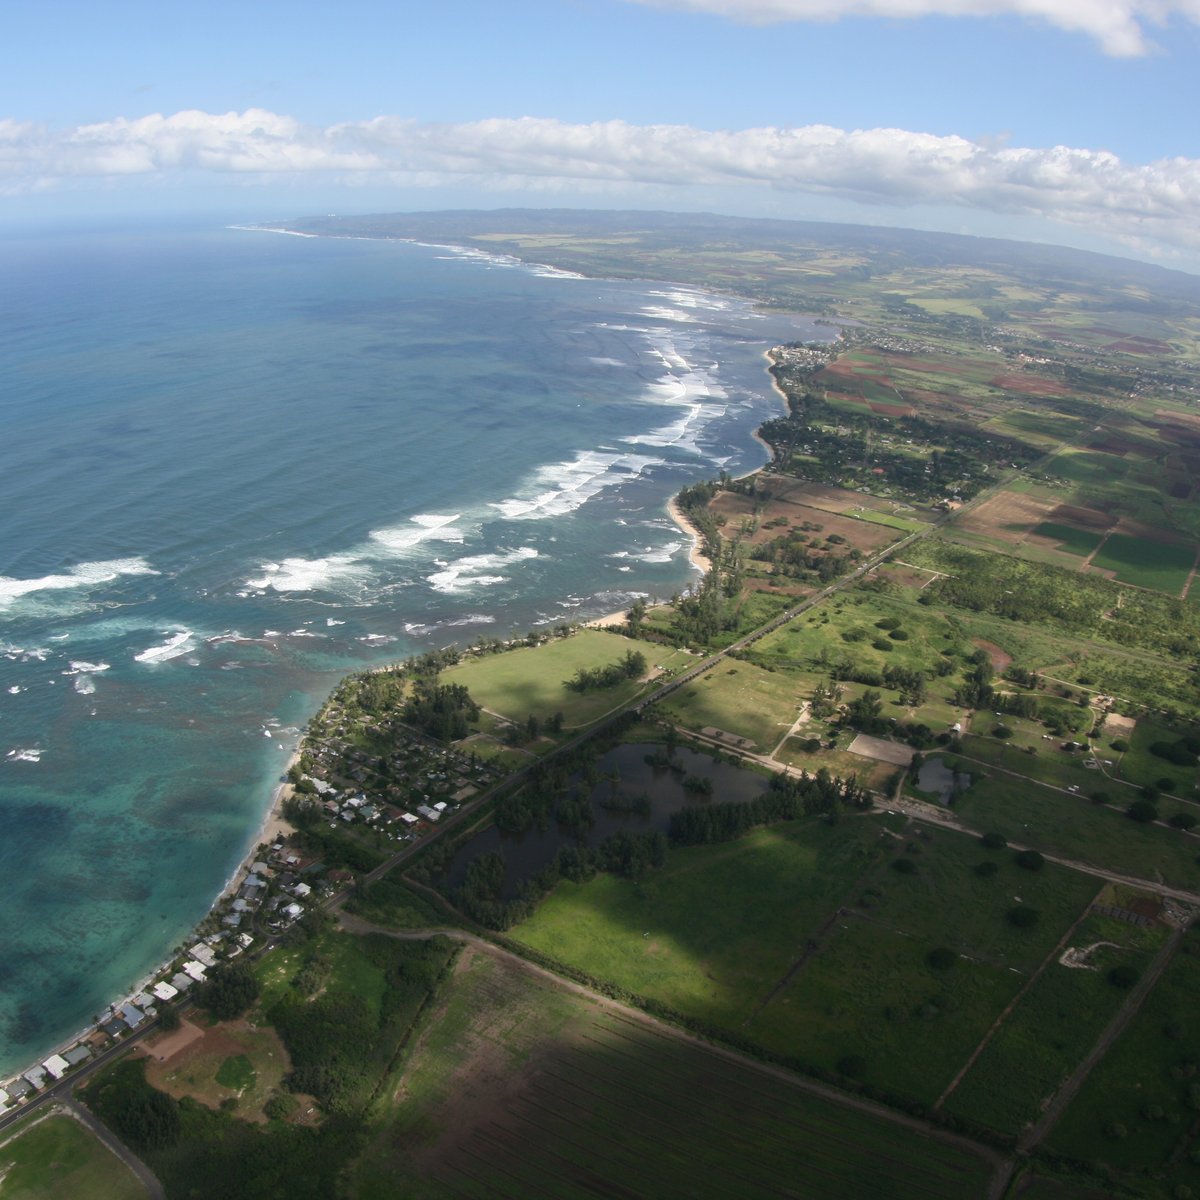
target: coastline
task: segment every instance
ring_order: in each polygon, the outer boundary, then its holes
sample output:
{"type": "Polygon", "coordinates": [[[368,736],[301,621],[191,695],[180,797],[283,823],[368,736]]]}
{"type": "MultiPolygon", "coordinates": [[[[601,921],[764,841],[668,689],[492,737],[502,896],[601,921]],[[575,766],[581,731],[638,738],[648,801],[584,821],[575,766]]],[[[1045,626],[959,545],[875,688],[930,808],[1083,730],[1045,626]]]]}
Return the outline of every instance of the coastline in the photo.
{"type": "MultiPolygon", "coordinates": [[[[258,827],[249,840],[244,854],[208,908],[210,913],[237,891],[239,885],[258,856],[261,846],[293,832],[293,827],[283,818],[282,807],[294,790],[285,777],[274,786],[258,827]]],[[[673,522],[690,540],[688,559],[691,567],[705,575],[713,565],[704,553],[702,534],[671,498],[665,507],[673,522]]],[[[248,232],[266,232],[313,239],[340,235],[306,232],[277,226],[230,226],[248,232]]],[[[627,619],[627,610],[621,610],[585,622],[592,627],[605,628],[624,625],[627,619]]],[[[152,970],[123,995],[130,996],[142,991],[171,961],[167,960],[152,970]]],[[[446,247],[483,257],[498,257],[469,243],[450,244],[446,247]]],[[[552,271],[561,270],[550,265],[513,256],[503,256],[529,267],[552,271]]],[[[300,759],[300,740],[279,772],[284,776],[300,759]]],[[[49,1053],[72,1046],[90,1031],[90,1025],[49,1053]]],[[[764,449],[766,460],[770,461],[772,451],[754,429],[750,434],[764,449]]],[[[679,283],[679,285],[714,295],[727,294],[693,284],[679,283]]],[[[778,387],[772,375],[771,384],[778,393],[778,387]]],[[[194,927],[185,937],[196,936],[194,927]]],[[[769,358],[769,349],[763,349],[764,358],[769,358]]],[[[114,1002],[119,1004],[122,997],[115,997],[114,1002]]],[[[746,473],[753,474],[761,466],[746,473]]]]}
{"type": "Polygon", "coordinates": [[[711,560],[703,554],[703,539],[699,530],[686,515],[673,496],[667,504],[667,511],[673,521],[691,540],[691,546],[689,550],[689,561],[694,568],[702,574],[707,574],[712,568],[711,560]]]}

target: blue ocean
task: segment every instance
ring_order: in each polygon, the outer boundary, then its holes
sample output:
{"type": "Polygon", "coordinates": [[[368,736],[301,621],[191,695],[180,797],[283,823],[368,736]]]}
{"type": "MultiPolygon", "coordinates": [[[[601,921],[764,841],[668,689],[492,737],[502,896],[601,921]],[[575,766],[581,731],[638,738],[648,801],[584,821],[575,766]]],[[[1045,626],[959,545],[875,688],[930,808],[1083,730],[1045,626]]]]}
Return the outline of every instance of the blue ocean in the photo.
{"type": "Polygon", "coordinates": [[[685,539],[665,515],[666,500],[687,482],[758,467],[766,458],[752,431],[779,408],[762,352],[777,341],[829,336],[803,319],[757,314],[746,303],[669,284],[601,281],[453,248],[220,228],[44,233],[0,237],[0,866],[6,894],[0,922],[0,1073],[29,1064],[123,997],[187,937],[253,842],[301,728],[340,675],[440,645],[600,615],[643,595],[670,596],[692,580],[685,539]]]}

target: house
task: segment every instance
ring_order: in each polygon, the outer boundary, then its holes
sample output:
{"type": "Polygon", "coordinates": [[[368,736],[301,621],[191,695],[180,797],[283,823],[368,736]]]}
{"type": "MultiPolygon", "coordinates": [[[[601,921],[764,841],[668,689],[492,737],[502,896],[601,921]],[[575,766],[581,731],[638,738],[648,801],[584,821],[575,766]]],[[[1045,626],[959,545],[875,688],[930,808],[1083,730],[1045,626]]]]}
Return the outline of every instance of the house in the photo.
{"type": "Polygon", "coordinates": [[[46,1073],[43,1068],[39,1066],[30,1069],[23,1074],[23,1079],[28,1082],[32,1090],[39,1091],[45,1087],[46,1081],[46,1073]]]}
{"type": "Polygon", "coordinates": [[[227,914],[222,918],[222,924],[232,929],[239,928],[243,919],[243,915],[240,911],[227,914]]]}
{"type": "Polygon", "coordinates": [[[30,1084],[23,1078],[17,1078],[6,1084],[6,1090],[9,1097],[12,1101],[17,1102],[26,1098],[33,1090],[30,1084]]]}
{"type": "Polygon", "coordinates": [[[92,1050],[87,1044],[79,1044],[66,1052],[64,1056],[67,1062],[71,1066],[76,1066],[88,1060],[92,1057],[92,1050]]]}
{"type": "Polygon", "coordinates": [[[182,969],[183,973],[190,977],[194,982],[205,982],[206,967],[200,962],[194,959],[188,961],[183,964],[182,969]]]}
{"type": "Polygon", "coordinates": [[[400,815],[400,820],[410,827],[418,823],[418,817],[409,812],[405,812],[400,815]]]}
{"type": "Polygon", "coordinates": [[[420,805],[417,810],[418,814],[423,818],[431,822],[435,822],[439,820],[441,815],[440,811],[429,807],[425,805],[420,805]]]}
{"type": "Polygon", "coordinates": [[[302,899],[308,896],[312,890],[308,884],[302,882],[297,884],[293,889],[293,894],[298,898],[302,899]]]}
{"type": "Polygon", "coordinates": [[[52,1055],[42,1063],[42,1066],[49,1075],[55,1080],[61,1079],[66,1073],[70,1065],[66,1059],[57,1053],[52,1055]]]}
{"type": "Polygon", "coordinates": [[[120,1007],[120,1016],[131,1029],[135,1028],[146,1019],[146,1015],[132,1003],[128,1002],[120,1007]]]}
{"type": "Polygon", "coordinates": [[[216,955],[211,947],[202,942],[191,947],[188,951],[192,958],[206,968],[212,967],[217,961],[216,955]]]}
{"type": "Polygon", "coordinates": [[[178,972],[169,980],[169,985],[174,988],[180,993],[184,992],[191,987],[196,980],[192,977],[182,972],[178,972]]]}
{"type": "Polygon", "coordinates": [[[283,914],[291,920],[295,920],[302,916],[304,911],[302,906],[294,902],[285,906],[282,910],[283,914]]]}
{"type": "Polygon", "coordinates": [[[153,993],[156,999],[163,1001],[169,1001],[178,995],[178,989],[166,982],[160,981],[155,984],[153,988],[153,993]]]}
{"type": "Polygon", "coordinates": [[[120,1016],[115,1016],[100,1026],[101,1030],[110,1038],[114,1040],[118,1039],[123,1033],[127,1032],[130,1027],[120,1016]]]}

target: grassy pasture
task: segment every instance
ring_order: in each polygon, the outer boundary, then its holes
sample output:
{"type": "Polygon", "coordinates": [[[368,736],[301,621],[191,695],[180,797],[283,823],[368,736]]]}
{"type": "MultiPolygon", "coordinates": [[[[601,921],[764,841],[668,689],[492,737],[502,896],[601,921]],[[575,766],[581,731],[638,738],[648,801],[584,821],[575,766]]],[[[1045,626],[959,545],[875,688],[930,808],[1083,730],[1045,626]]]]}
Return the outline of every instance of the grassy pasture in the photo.
{"type": "Polygon", "coordinates": [[[1177,1165],[1170,1161],[1177,1148],[1191,1149],[1195,1144],[1195,1065],[1200,1059],[1200,1028],[1195,1020],[1195,998],[1200,988],[1200,958],[1195,934],[1188,937],[1139,1012],[1092,1074],[1049,1137],[1049,1148],[1086,1160],[1100,1160],[1119,1170],[1143,1172],[1166,1172],[1157,1189],[1143,1194],[1169,1196],[1179,1184],[1196,1188],[1200,1183],[1200,1168],[1185,1154],[1177,1165]],[[1111,1128],[1119,1124],[1125,1136],[1111,1128]]]}
{"type": "Polygon", "coordinates": [[[644,686],[634,679],[611,688],[577,694],[563,685],[582,668],[593,669],[619,660],[630,650],[643,653],[649,665],[671,671],[689,661],[689,656],[670,647],[630,639],[600,630],[585,629],[570,637],[552,641],[537,647],[523,647],[501,654],[471,658],[443,672],[443,682],[466,685],[474,699],[485,708],[522,723],[530,713],[543,720],[563,711],[566,727],[584,726],[636,696],[644,686]]]}
{"type": "Polygon", "coordinates": [[[1133,937],[1136,928],[1113,919],[1094,915],[1084,921],[1071,939],[1071,946],[1084,949],[1095,946],[1084,967],[1072,968],[1053,961],[1025,994],[944,1105],[947,1111],[992,1127],[1002,1134],[1014,1135],[1039,1116],[1041,1102],[1052,1095],[1086,1055],[1118,1009],[1126,993],[1107,982],[1107,971],[1121,963],[1145,969],[1151,951],[1165,937],[1165,929],[1154,929],[1152,937],[1133,937]]]}
{"type": "Polygon", "coordinates": [[[60,1200],[64,1197],[78,1197],[90,1200],[144,1200],[145,1190],[125,1165],[81,1124],[70,1116],[54,1115],[30,1124],[0,1147],[0,1192],[6,1200],[60,1200]]]}
{"type": "Polygon", "coordinates": [[[382,1200],[401,1194],[423,1200],[550,1196],[573,1200],[600,1195],[764,1198],[801,1193],[810,1200],[885,1194],[903,1200],[983,1194],[988,1173],[985,1163],[910,1130],[814,1097],[786,1083],[649,1028],[534,978],[519,968],[477,955],[455,977],[444,1005],[412,1054],[402,1088],[350,1179],[350,1193],[362,1200],[382,1200]]]}
{"type": "Polygon", "coordinates": [[[979,780],[957,801],[956,812],[975,829],[997,831],[1008,839],[1092,865],[1173,886],[1200,891],[1199,840],[1170,829],[1134,822],[1118,811],[1093,804],[1081,794],[1076,799],[1029,782],[998,776],[979,780]]]}
{"type": "Polygon", "coordinates": [[[656,706],[656,713],[695,732],[710,726],[748,738],[763,752],[770,753],[797,717],[799,704],[807,696],[790,673],[768,672],[750,663],[732,660],[706,673],[674,692],[656,706]]]}
{"type": "Polygon", "coordinates": [[[1111,742],[1117,735],[1103,735],[1101,740],[1107,756],[1117,760],[1114,773],[1120,778],[1138,786],[1155,785],[1160,779],[1169,778],[1175,782],[1175,787],[1167,790],[1173,795],[1194,798],[1200,768],[1178,765],[1151,753],[1150,747],[1158,742],[1175,743],[1179,738],[1181,733],[1149,718],[1140,718],[1127,738],[1130,749],[1122,755],[1111,749],[1111,742]]]}
{"type": "Polygon", "coordinates": [[[714,1023],[737,1029],[801,955],[806,943],[884,848],[877,822],[855,820],[832,828],[816,820],[765,827],[731,843],[672,850],[666,867],[637,883],[602,874],[584,885],[563,882],[510,937],[563,962],[714,1023]]]}

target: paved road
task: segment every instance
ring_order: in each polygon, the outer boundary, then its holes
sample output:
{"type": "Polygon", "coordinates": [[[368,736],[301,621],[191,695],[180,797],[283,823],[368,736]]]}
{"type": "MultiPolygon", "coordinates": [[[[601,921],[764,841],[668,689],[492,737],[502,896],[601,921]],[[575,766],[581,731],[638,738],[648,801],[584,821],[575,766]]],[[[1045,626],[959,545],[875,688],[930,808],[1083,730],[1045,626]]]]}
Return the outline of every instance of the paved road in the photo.
{"type": "Polygon", "coordinates": [[[85,1107],[69,1095],[59,1100],[63,1108],[90,1131],[96,1138],[119,1158],[133,1173],[145,1189],[150,1200],[166,1200],[166,1195],[161,1183],[151,1170],[120,1141],[114,1136],[108,1128],[85,1107]]]}

